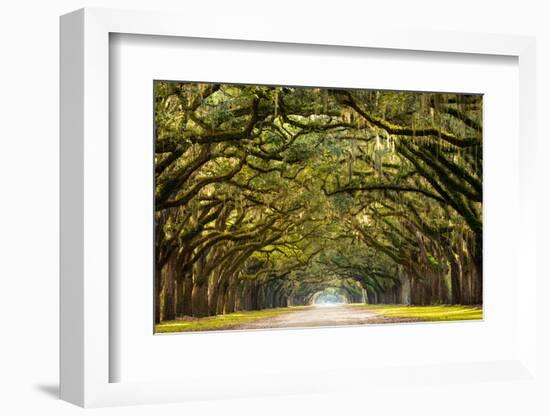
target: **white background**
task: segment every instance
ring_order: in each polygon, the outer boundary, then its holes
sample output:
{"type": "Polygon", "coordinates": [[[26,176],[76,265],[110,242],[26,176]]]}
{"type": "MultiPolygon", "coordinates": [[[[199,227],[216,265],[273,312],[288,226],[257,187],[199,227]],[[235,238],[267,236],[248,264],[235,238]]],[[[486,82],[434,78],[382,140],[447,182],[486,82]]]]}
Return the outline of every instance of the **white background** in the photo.
{"type": "MultiPolygon", "coordinates": [[[[550,30],[547,23],[549,13],[544,8],[545,2],[464,1],[451,3],[438,1],[321,2],[300,3],[296,1],[258,2],[221,1],[216,6],[205,0],[198,2],[121,0],[80,2],[55,0],[46,2],[24,1],[3,3],[0,19],[2,62],[0,66],[2,87],[1,92],[2,148],[0,154],[0,174],[3,196],[0,212],[1,257],[0,270],[1,281],[0,302],[2,321],[2,341],[0,349],[0,411],[5,414],[77,414],[83,410],[57,400],[58,332],[58,15],[85,6],[180,10],[208,25],[211,18],[238,13],[250,15],[250,24],[259,24],[266,19],[276,19],[283,27],[326,21],[327,31],[336,31],[342,25],[384,25],[386,21],[413,27],[429,25],[437,30],[465,31],[538,35],[538,41],[539,191],[539,213],[549,213],[547,157],[550,150],[544,125],[550,112],[549,94],[550,54],[550,30]]],[[[374,398],[367,389],[362,396],[340,393],[298,397],[261,398],[246,400],[93,410],[100,414],[150,414],[154,412],[201,414],[316,414],[381,412],[385,414],[433,414],[548,414],[548,404],[536,399],[543,393],[516,384],[470,385],[459,382],[456,386],[454,400],[444,394],[442,386],[434,385],[427,389],[410,388],[395,395],[396,386],[389,385],[374,398]],[[420,396],[426,398],[422,408],[411,408],[409,403],[420,396]]],[[[539,272],[550,277],[549,269],[544,259],[548,257],[549,245],[540,235],[549,235],[548,219],[539,216],[539,272]]],[[[540,333],[546,353],[538,356],[548,375],[548,333],[540,333]]],[[[548,306],[541,303],[539,309],[541,318],[548,322],[548,306]]],[[[549,287],[547,280],[538,290],[547,294],[549,287]]],[[[247,28],[236,28],[236,32],[244,32],[247,28]]]]}

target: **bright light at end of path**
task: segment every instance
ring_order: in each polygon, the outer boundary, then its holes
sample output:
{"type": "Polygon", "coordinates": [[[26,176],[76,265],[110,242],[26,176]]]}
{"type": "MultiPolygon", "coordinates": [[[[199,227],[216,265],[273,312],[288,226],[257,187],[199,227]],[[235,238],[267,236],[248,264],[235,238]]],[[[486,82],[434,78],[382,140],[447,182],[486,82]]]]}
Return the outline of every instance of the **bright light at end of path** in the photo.
{"type": "Polygon", "coordinates": [[[329,307],[335,307],[343,304],[341,303],[317,303],[313,305],[316,307],[320,307],[324,308],[329,307]]]}

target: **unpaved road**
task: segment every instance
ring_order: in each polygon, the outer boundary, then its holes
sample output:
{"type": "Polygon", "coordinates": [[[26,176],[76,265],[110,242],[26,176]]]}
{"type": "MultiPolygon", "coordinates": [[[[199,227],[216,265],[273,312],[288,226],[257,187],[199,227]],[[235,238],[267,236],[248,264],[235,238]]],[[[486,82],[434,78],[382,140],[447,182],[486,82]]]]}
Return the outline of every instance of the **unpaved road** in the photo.
{"type": "Polygon", "coordinates": [[[287,313],[268,318],[261,319],[251,322],[241,324],[231,329],[254,329],[310,327],[350,325],[371,324],[407,322],[413,322],[417,320],[410,318],[404,318],[386,317],[371,311],[366,307],[353,306],[347,305],[320,305],[298,310],[292,310],[287,313]]]}

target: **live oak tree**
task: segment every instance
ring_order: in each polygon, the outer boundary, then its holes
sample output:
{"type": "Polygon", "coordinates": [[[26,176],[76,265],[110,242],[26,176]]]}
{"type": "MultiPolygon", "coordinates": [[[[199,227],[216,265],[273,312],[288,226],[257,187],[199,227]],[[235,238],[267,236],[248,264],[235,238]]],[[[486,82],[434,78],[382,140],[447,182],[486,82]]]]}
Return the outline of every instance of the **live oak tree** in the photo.
{"type": "Polygon", "coordinates": [[[322,292],[352,302],[429,304],[481,304],[482,293],[482,97],[474,95],[164,82],[155,82],[155,321],[170,320],[180,316],[206,316],[249,310],[311,303],[322,292]]]}

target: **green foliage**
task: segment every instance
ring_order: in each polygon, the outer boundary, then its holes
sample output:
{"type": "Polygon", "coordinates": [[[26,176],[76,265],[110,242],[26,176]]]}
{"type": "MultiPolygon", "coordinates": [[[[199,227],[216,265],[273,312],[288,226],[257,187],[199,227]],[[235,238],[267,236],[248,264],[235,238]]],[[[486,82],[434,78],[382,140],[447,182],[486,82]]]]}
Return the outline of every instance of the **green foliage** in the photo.
{"type": "MultiPolygon", "coordinates": [[[[156,249],[158,276],[157,297],[164,290],[166,277],[176,280],[181,272],[195,284],[206,281],[210,288],[253,286],[272,297],[276,294],[297,303],[308,303],[314,294],[327,289],[344,291],[349,299],[360,300],[366,292],[380,301],[399,292],[404,282],[411,282],[413,303],[480,303],[482,274],[482,131],[481,96],[453,94],[307,88],[172,82],[155,82],[155,173],[156,249]],[[170,260],[178,265],[167,271],[170,260]]],[[[185,328],[188,323],[177,323],[176,328],[185,328]]]]}

